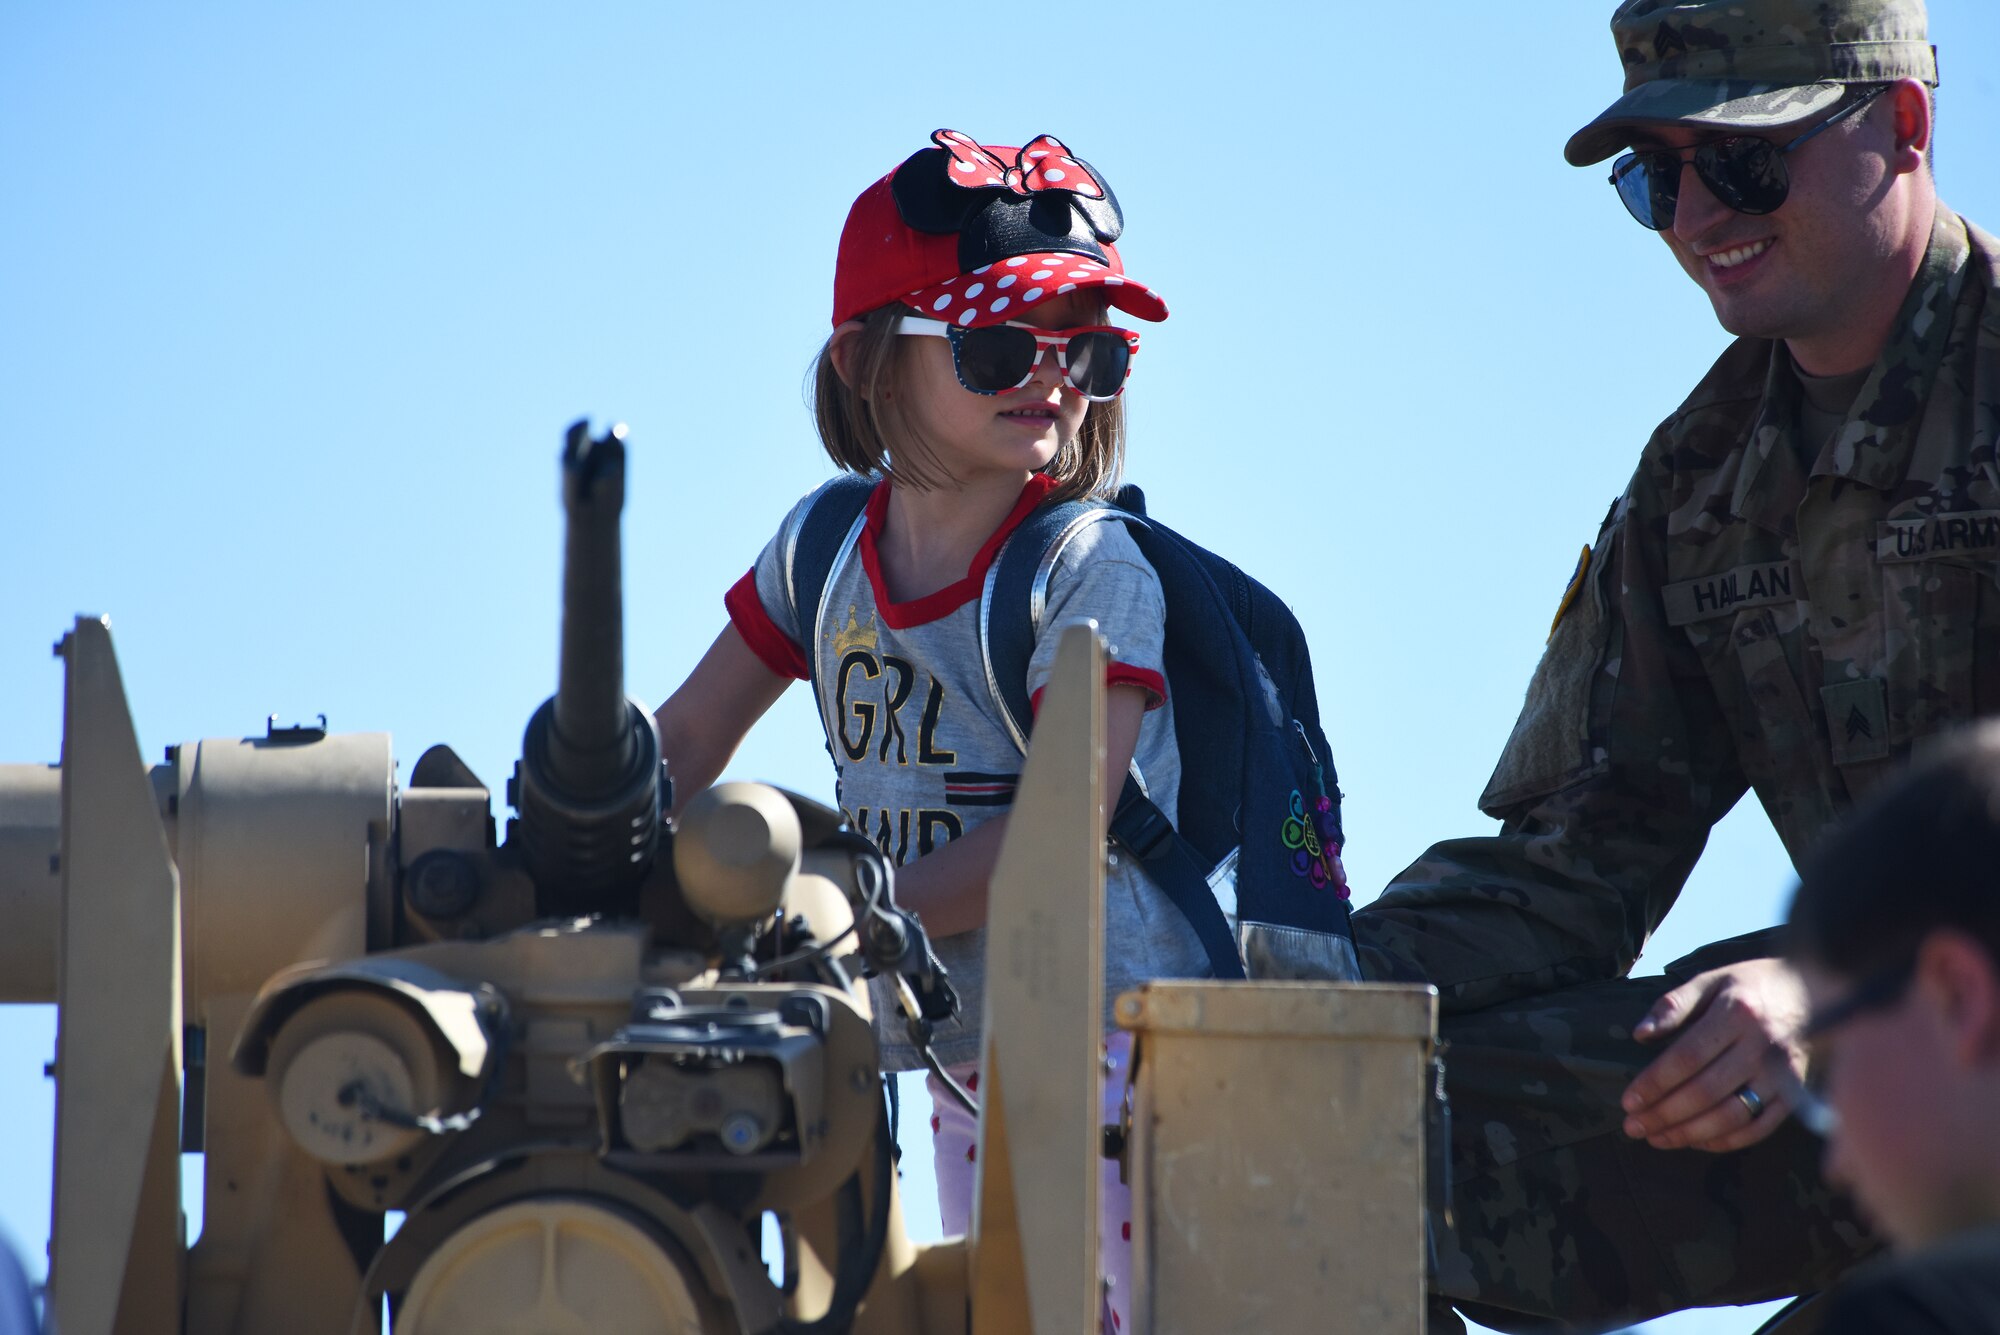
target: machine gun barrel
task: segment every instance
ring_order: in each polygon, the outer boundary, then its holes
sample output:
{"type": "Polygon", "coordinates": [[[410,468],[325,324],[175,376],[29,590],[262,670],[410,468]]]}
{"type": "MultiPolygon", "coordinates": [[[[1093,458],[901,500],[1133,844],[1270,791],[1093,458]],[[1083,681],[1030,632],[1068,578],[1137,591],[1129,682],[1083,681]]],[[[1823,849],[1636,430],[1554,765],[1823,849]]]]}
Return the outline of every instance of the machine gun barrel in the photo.
{"type": "Polygon", "coordinates": [[[633,744],[622,680],[622,559],[620,519],[624,497],[623,427],[614,427],[601,441],[590,438],[586,422],[577,422],[567,432],[563,462],[562,500],[567,515],[559,672],[549,756],[554,775],[566,791],[593,795],[615,790],[626,773],[633,744]]]}
{"type": "Polygon", "coordinates": [[[652,716],[623,693],[621,514],[624,497],[625,446],[622,424],[594,440],[581,420],[567,432],[562,463],[566,532],[558,690],[530,719],[514,791],[526,861],[541,900],[552,912],[629,912],[632,898],[652,866],[662,822],[660,745],[652,716]]]}

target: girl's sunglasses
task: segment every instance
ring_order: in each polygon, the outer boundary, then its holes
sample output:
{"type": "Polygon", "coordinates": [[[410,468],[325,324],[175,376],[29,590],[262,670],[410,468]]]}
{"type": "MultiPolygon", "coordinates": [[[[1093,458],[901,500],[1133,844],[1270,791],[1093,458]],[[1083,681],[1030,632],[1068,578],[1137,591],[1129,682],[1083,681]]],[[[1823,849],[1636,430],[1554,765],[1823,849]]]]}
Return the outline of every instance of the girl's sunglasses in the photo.
{"type": "MultiPolygon", "coordinates": [[[[1705,142],[1692,149],[1692,167],[1717,200],[1735,212],[1751,215],[1769,214],[1784,204],[1789,192],[1789,175],[1784,156],[1827,128],[1863,109],[1890,86],[1884,83],[1782,146],[1755,136],[1730,136],[1705,142]]],[[[1689,150],[1664,149],[1625,153],[1617,159],[1609,178],[1632,217],[1646,228],[1662,232],[1673,226],[1681,178],[1689,150]]]]}
{"type": "Polygon", "coordinates": [[[1030,381],[1046,350],[1054,348],[1063,381],[1088,401],[1099,402],[1115,399],[1123,390],[1140,337],[1132,331],[1106,325],[1050,331],[1012,322],[970,328],[912,314],[902,318],[897,327],[898,334],[940,336],[949,339],[956,376],[966,391],[993,396],[1023,387],[1030,381]]]}

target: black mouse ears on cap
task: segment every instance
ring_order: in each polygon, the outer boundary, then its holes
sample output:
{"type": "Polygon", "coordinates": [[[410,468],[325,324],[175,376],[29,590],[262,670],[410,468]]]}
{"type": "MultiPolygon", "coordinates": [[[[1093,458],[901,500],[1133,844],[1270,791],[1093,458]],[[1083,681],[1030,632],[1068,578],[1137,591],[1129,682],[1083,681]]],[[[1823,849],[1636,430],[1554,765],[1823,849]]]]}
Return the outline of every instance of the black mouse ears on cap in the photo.
{"type": "Polygon", "coordinates": [[[1012,163],[958,131],[940,129],[931,136],[935,146],[913,153],[893,174],[891,188],[899,215],[908,227],[929,234],[959,234],[959,256],[963,272],[1019,255],[1065,250],[1103,259],[1103,244],[1115,242],[1122,233],[1122,211],[1104,178],[1052,136],[1042,134],[1018,151],[1012,163]]]}

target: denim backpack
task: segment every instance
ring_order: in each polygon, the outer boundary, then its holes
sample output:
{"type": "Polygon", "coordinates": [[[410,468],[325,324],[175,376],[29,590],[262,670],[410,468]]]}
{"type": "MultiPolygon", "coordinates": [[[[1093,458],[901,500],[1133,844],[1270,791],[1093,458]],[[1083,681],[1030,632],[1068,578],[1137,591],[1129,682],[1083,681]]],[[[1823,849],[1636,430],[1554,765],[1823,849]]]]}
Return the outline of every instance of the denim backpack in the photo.
{"type": "MultiPolygon", "coordinates": [[[[1123,522],[1161,581],[1167,609],[1163,668],[1174,703],[1175,732],[1182,772],[1176,826],[1128,774],[1110,825],[1111,837],[1142,865],[1194,928],[1217,978],[1360,980],[1338,852],[1344,844],[1337,777],[1319,719],[1307,644],[1296,618],[1277,596],[1229,562],[1147,517],[1140,489],[1126,485],[1112,502],[1085,500],[1043,504],[1011,533],[987,574],[978,617],[987,678],[1024,754],[1033,716],[1026,682],[1049,575],[1067,544],[1093,522],[1123,522]]],[[[813,640],[824,592],[853,553],[865,523],[864,508],[876,479],[843,474],[817,491],[786,541],[785,563],[796,624],[813,640]]]]}

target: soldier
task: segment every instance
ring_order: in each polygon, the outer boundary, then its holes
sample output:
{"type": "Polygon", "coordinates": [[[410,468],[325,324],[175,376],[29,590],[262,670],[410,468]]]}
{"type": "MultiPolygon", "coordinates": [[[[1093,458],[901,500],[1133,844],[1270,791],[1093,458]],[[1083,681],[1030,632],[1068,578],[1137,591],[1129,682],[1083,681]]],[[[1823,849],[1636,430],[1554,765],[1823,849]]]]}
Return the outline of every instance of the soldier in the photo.
{"type": "Polygon", "coordinates": [[[1936,68],[1920,0],[1626,0],[1611,20],[1626,92],[1568,142],[1566,157],[1583,166],[1620,152],[1610,178],[1631,217],[1658,233],[1737,339],[1652,439],[1573,579],[1515,730],[1479,803],[1501,832],[1437,844],[1354,921],[1372,975],[1431,980],[1442,992],[1454,1113],[1455,1231],[1439,1230],[1435,1293],[1486,1324],[1599,1326],[1692,1305],[1752,1302],[1823,1286],[1873,1244],[1820,1181],[1816,1141],[1793,1120],[1785,1065],[1800,1071],[1804,990],[1766,933],[1705,948],[1653,979],[1623,977],[1678,893],[1713,824],[1752,787],[1796,861],[1855,799],[1897,771],[1917,739],[2000,707],[2000,291],[2000,244],[1938,202],[1928,164],[1936,68]]]}

